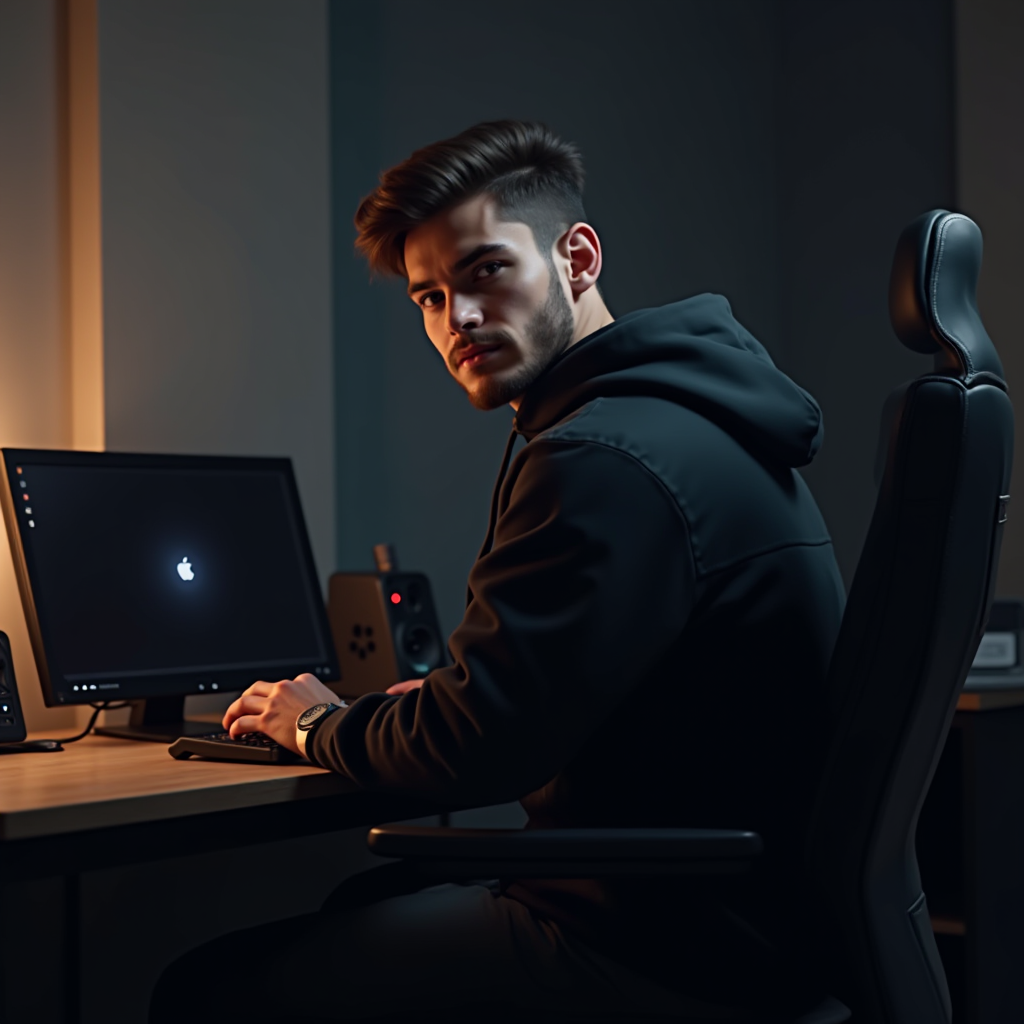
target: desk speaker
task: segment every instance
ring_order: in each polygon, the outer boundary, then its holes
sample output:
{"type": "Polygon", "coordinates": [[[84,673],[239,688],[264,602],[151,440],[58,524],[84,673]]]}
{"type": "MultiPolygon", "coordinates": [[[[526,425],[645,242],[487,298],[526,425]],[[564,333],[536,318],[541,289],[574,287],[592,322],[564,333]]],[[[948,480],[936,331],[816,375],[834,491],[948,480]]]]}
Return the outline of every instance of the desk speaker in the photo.
{"type": "Polygon", "coordinates": [[[26,730],[18,696],[17,687],[9,641],[6,633],[0,632],[0,743],[19,742],[25,740],[26,730]]]}
{"type": "Polygon", "coordinates": [[[400,681],[423,677],[432,670],[448,663],[446,646],[441,634],[429,581],[423,573],[392,571],[371,573],[334,573],[328,583],[328,615],[341,670],[339,693],[350,696],[382,691],[400,681]]]}

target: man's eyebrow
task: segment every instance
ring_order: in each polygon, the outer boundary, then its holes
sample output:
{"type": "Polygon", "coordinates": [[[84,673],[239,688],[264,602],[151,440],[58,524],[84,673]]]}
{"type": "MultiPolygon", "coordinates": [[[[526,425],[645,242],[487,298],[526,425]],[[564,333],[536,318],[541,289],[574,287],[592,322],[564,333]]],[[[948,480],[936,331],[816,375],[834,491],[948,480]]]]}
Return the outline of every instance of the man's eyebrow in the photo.
{"type": "MultiPolygon", "coordinates": [[[[463,270],[483,256],[494,253],[507,251],[510,247],[505,243],[490,243],[479,245],[467,255],[459,259],[453,266],[453,270],[457,272],[463,270]]],[[[410,284],[407,293],[411,296],[416,293],[436,286],[436,282],[432,280],[428,280],[410,284]]]]}

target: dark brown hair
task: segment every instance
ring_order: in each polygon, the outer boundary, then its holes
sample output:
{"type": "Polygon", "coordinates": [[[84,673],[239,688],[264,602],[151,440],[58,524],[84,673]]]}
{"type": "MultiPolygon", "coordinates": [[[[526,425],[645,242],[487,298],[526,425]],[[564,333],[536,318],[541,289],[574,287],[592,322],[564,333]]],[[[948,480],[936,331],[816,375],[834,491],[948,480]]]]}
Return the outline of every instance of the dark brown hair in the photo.
{"type": "Polygon", "coordinates": [[[453,137],[416,150],[407,160],[381,173],[379,186],[361,201],[355,216],[356,246],[367,258],[372,270],[405,277],[404,245],[407,232],[441,211],[484,193],[495,197],[504,218],[529,225],[537,246],[546,259],[557,236],[573,223],[586,219],[582,201],[584,170],[577,146],[562,140],[541,123],[503,120],[478,124],[453,137]]]}

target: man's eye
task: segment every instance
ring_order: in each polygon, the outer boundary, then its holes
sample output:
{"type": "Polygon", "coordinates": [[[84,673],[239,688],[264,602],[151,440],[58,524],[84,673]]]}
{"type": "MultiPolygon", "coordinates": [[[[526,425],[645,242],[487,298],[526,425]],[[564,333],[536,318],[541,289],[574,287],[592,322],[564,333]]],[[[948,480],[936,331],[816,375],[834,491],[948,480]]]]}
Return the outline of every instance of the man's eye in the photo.
{"type": "Polygon", "coordinates": [[[485,277],[491,276],[495,273],[502,267],[502,263],[498,261],[491,261],[479,266],[476,270],[474,277],[478,279],[485,277]]]}
{"type": "Polygon", "coordinates": [[[437,291],[429,292],[422,297],[420,301],[421,308],[430,308],[439,304],[443,299],[443,294],[437,291]]]}

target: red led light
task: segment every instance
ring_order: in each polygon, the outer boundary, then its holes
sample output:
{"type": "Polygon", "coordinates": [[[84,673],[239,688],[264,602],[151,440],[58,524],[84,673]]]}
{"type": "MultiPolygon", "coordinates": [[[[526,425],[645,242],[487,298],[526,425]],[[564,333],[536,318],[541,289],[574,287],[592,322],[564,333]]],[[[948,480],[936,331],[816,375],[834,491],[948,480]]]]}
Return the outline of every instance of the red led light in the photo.
{"type": "Polygon", "coordinates": [[[402,599],[401,596],[398,592],[393,592],[390,596],[391,603],[395,605],[400,604],[402,599]]]}

